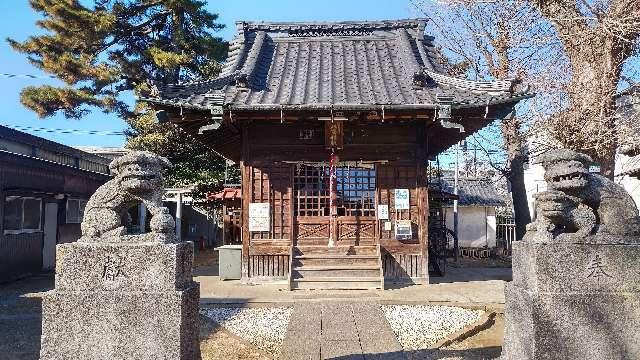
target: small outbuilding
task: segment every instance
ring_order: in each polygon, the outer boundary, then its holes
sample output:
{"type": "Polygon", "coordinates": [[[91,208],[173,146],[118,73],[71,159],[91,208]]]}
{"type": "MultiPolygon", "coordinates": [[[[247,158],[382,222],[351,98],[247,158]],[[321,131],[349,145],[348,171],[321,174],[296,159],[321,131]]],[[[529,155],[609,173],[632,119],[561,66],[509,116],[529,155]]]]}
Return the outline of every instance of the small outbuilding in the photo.
{"type": "MultiPolygon", "coordinates": [[[[496,218],[496,208],[505,206],[506,204],[504,197],[500,195],[491,180],[487,178],[460,178],[458,181],[458,234],[459,246],[462,248],[486,248],[490,249],[496,247],[496,231],[497,227],[496,218]]],[[[453,207],[450,205],[445,208],[446,227],[452,231],[454,227],[454,216],[453,207]]],[[[443,190],[453,194],[454,191],[454,179],[450,178],[441,179],[443,190]]]]}
{"type": "Polygon", "coordinates": [[[81,235],[80,225],[83,216],[84,206],[91,195],[98,187],[109,179],[108,159],[94,155],[51,141],[6,127],[0,125],[0,220],[0,283],[46,270],[52,270],[55,264],[55,248],[56,244],[76,241],[81,235]]]}
{"type": "Polygon", "coordinates": [[[215,203],[219,209],[222,216],[222,245],[235,245],[242,244],[241,234],[242,230],[242,212],[241,203],[242,197],[240,188],[235,188],[229,187],[217,192],[206,193],[206,200],[215,203]]]}

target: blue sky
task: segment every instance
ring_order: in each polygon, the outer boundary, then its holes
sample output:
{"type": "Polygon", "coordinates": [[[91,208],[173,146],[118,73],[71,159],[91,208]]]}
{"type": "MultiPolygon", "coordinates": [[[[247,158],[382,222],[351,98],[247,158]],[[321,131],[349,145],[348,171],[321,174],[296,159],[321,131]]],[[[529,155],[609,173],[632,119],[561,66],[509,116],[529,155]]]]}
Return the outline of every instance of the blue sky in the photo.
{"type": "MultiPolygon", "coordinates": [[[[220,14],[220,22],[228,25],[219,35],[228,40],[233,36],[235,29],[234,23],[239,20],[268,21],[307,21],[374,20],[417,17],[416,12],[411,8],[409,0],[325,0],[319,1],[287,0],[220,0],[208,2],[209,10],[220,14]]],[[[56,79],[7,78],[0,75],[0,123],[24,127],[43,128],[112,131],[121,131],[127,126],[122,120],[113,115],[106,115],[99,111],[95,111],[81,120],[66,119],[63,115],[41,119],[34,113],[22,106],[19,101],[19,93],[22,88],[29,85],[56,84],[56,79]]],[[[26,0],[1,0],[0,5],[0,13],[4,14],[3,19],[0,23],[0,73],[46,75],[30,65],[23,55],[14,52],[4,40],[9,37],[22,41],[39,30],[34,25],[39,16],[31,9],[26,0]]],[[[86,134],[66,134],[26,131],[35,135],[73,146],[82,145],[105,146],[122,146],[124,142],[123,136],[90,135],[86,134]]]]}

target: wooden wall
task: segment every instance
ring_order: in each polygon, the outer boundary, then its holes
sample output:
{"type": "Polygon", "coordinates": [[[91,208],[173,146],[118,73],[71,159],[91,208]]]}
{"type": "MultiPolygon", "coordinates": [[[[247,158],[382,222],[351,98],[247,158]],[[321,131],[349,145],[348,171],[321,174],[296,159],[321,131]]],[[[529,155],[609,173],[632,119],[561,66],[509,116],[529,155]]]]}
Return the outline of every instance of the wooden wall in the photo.
{"type": "MultiPolygon", "coordinates": [[[[296,218],[293,209],[295,198],[292,187],[296,161],[328,162],[330,155],[324,144],[324,122],[316,120],[294,122],[250,121],[243,124],[242,139],[243,159],[241,163],[243,204],[243,278],[275,277],[280,278],[288,275],[289,253],[291,245],[295,243],[301,245],[326,244],[329,233],[329,222],[327,216],[296,218]],[[248,232],[248,208],[250,202],[269,202],[271,213],[270,232],[248,232]]],[[[395,240],[394,232],[384,230],[384,222],[374,217],[339,217],[337,228],[337,244],[364,245],[375,245],[379,243],[385,248],[385,275],[389,281],[427,281],[426,249],[428,204],[424,170],[425,156],[424,123],[419,121],[399,121],[383,123],[377,122],[366,123],[346,122],[344,126],[344,148],[338,152],[341,161],[376,161],[376,204],[389,204],[390,222],[397,220],[412,220],[412,239],[400,241],[395,240]],[[394,210],[394,199],[393,190],[399,188],[410,189],[410,210],[394,210]]]]}
{"type": "Polygon", "coordinates": [[[264,161],[256,161],[248,165],[244,163],[242,168],[243,176],[242,192],[243,196],[243,219],[248,219],[249,202],[268,202],[270,206],[271,223],[269,232],[248,232],[248,222],[243,222],[243,277],[250,278],[268,277],[285,279],[289,272],[289,252],[292,238],[291,177],[291,165],[287,164],[264,161]]]}

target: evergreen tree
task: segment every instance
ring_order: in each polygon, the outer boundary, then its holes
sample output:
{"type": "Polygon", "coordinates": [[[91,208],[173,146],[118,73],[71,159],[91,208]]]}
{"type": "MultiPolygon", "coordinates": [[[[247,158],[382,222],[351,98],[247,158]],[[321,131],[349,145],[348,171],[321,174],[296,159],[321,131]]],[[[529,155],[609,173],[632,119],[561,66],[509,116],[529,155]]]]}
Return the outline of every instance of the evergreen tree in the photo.
{"type": "Polygon", "coordinates": [[[224,26],[216,22],[219,16],[205,10],[206,2],[198,0],[94,0],[92,6],[77,0],[30,0],[31,7],[43,16],[35,25],[45,30],[44,34],[32,36],[25,41],[7,40],[14,49],[24,54],[33,65],[63,81],[63,86],[27,86],[21,92],[21,103],[44,118],[61,111],[67,118],[81,118],[94,108],[123,117],[131,127],[127,141],[127,147],[153,151],[169,158],[175,164],[168,175],[169,186],[211,184],[221,181],[224,171],[224,161],[214,152],[199,144],[171,125],[159,125],[150,111],[144,104],[128,105],[124,94],[148,96],[154,85],[214,77],[220,71],[220,62],[226,54],[227,44],[213,34],[224,26]]]}

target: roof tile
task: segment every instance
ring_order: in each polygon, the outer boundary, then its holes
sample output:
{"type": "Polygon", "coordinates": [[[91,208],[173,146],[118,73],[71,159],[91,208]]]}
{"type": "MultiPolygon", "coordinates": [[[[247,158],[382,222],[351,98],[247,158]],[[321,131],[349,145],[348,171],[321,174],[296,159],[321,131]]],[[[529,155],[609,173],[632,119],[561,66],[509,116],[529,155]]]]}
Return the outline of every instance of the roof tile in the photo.
{"type": "Polygon", "coordinates": [[[214,80],[167,86],[160,90],[160,96],[147,101],[179,106],[188,106],[205,109],[221,105],[244,109],[285,106],[289,107],[372,106],[412,105],[434,107],[436,94],[445,93],[453,97],[455,106],[485,106],[490,103],[513,102],[529,95],[512,91],[512,81],[476,82],[454,78],[442,73],[432,37],[424,35],[424,19],[362,22],[316,23],[238,23],[238,33],[231,42],[228,59],[220,76],[214,80]],[[417,88],[413,79],[416,73],[424,73],[435,81],[426,86],[417,88]],[[248,88],[237,86],[235,79],[239,76],[246,76],[248,88]],[[223,99],[204,96],[215,91],[225,95],[223,99]]]}

